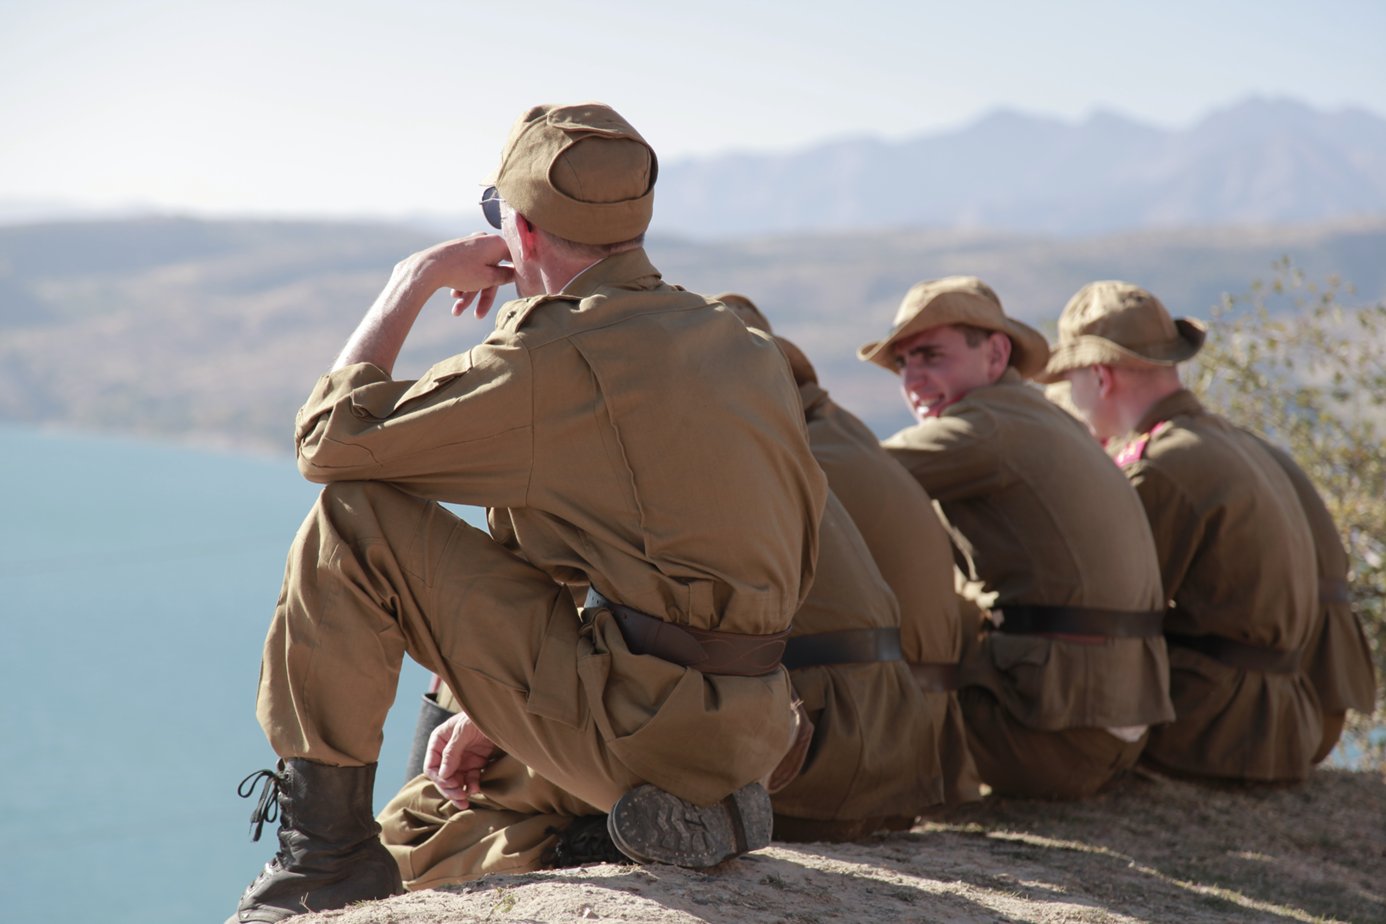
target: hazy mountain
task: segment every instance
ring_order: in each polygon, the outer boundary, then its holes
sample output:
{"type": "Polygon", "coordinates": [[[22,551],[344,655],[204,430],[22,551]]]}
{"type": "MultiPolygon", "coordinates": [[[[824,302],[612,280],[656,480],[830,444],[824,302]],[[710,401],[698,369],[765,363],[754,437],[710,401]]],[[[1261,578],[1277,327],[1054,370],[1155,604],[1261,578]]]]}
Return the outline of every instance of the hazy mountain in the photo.
{"type": "MultiPolygon", "coordinates": [[[[391,225],[148,219],[128,222],[57,223],[0,228],[0,420],[71,426],[289,451],[293,413],[373,299],[397,260],[434,240],[433,232],[391,225]]],[[[1386,298],[1386,219],[1278,228],[1140,232],[1067,238],[1009,233],[920,231],[771,236],[714,244],[653,237],[648,248],[668,280],[702,292],[740,291],[757,301],[779,331],[802,345],[837,398],[884,434],[907,422],[893,382],[876,368],[856,361],[855,347],[884,333],[905,289],[921,279],[956,273],[978,273],[997,289],[1011,313],[1050,331],[1064,302],[1080,285],[1095,278],[1125,278],[1150,286],[1176,313],[1204,317],[1224,293],[1245,293],[1253,280],[1269,278],[1273,261],[1288,254],[1311,280],[1335,273],[1354,283],[1362,301],[1386,298]]],[[[397,375],[419,375],[432,363],[482,339],[491,323],[451,317],[442,298],[427,308],[402,355],[397,375]]]]}
{"type": "Polygon", "coordinates": [[[1359,109],[1325,113],[1291,101],[1254,99],[1212,113],[1186,130],[1166,131],[1110,113],[1098,113],[1077,124],[1009,111],[997,112],[959,130],[890,142],[866,138],[843,139],[783,155],[731,154],[670,163],[663,168],[658,197],[658,229],[702,237],[772,233],[901,228],[979,228],[1086,235],[1110,230],[1315,221],[1386,213],[1386,120],[1359,109]]]}
{"type": "MultiPolygon", "coordinates": [[[[1386,214],[1386,119],[1361,109],[1324,112],[1291,100],[1254,98],[1210,113],[1187,129],[1167,130],[1110,112],[1097,112],[1079,123],[1007,110],[996,111],[960,128],[889,141],[871,137],[838,138],[779,155],[744,152],[662,162],[653,234],[713,240],[769,234],[920,229],[987,230],[1082,235],[1109,231],[1324,221],[1386,214]]],[[[70,201],[0,199],[0,225],[52,220],[75,221],[130,219],[158,213],[144,206],[90,208],[70,201]]],[[[360,219],[433,228],[449,236],[478,225],[475,203],[460,201],[439,212],[407,211],[360,219]]]]}

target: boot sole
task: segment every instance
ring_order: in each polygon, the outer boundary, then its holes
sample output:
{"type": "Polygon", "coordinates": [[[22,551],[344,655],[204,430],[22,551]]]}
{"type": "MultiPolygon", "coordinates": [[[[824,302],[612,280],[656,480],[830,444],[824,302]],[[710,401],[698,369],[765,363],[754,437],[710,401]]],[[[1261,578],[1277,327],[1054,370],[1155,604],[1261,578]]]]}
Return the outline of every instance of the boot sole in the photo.
{"type": "Polygon", "coordinates": [[[612,840],[621,852],[638,863],[662,863],[695,869],[711,867],[733,857],[767,846],[770,842],[773,818],[769,796],[761,783],[750,783],[711,806],[697,806],[649,784],[638,787],[625,794],[612,808],[607,823],[612,840]]]}

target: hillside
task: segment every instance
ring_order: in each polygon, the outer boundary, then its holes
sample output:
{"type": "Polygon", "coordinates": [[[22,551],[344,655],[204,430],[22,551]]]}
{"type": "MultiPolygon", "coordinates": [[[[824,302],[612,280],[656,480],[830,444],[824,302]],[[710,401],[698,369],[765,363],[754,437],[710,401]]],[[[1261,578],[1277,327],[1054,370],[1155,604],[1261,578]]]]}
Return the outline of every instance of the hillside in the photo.
{"type": "Polygon", "coordinates": [[[897,921],[1002,922],[1153,922],[1383,921],[1386,913],[1386,782],[1379,773],[1319,770],[1306,784],[1280,787],[1198,785],[1146,774],[1131,776],[1096,798],[1076,804],[999,800],[939,814],[906,833],[878,837],[859,844],[777,844],[714,870],[698,873],[669,867],[597,865],[575,870],[492,877],[454,889],[424,892],[335,912],[293,919],[306,924],[460,924],[479,922],[622,921],[650,924],[878,924],[897,921]]]}
{"type": "MultiPolygon", "coordinates": [[[[288,452],[294,411],[319,373],[326,368],[400,257],[435,240],[431,233],[398,225],[215,221],[162,218],[124,221],[43,224],[0,228],[0,419],[288,452]]],[[[1075,238],[974,232],[897,232],[761,237],[734,244],[705,244],[666,238],[652,238],[648,250],[669,281],[709,293],[736,289],[758,302],[780,332],[801,344],[836,397],[883,433],[907,422],[890,379],[855,360],[855,347],[885,332],[902,293],[920,278],[974,272],[993,284],[1012,314],[1049,330],[1069,294],[1094,278],[1127,278],[1154,289],[1175,313],[1202,316],[1226,292],[1244,292],[1253,279],[1268,277],[1272,261],[1287,254],[1313,279],[1335,272],[1354,283],[1362,300],[1386,298],[1386,218],[1324,225],[1145,232],[1075,238]]],[[[441,298],[429,307],[401,357],[398,375],[419,375],[433,361],[480,341],[490,323],[452,319],[441,298]]]]}

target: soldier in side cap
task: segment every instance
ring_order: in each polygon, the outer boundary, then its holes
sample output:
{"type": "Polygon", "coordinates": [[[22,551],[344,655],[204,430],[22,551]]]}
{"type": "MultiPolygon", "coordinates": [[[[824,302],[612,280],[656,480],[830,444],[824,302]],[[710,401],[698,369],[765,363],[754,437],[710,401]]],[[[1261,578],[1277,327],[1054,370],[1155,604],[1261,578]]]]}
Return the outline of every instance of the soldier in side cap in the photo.
{"type": "Polygon", "coordinates": [[[980,796],[956,694],[962,635],[948,540],[926,497],[908,473],[882,450],[877,439],[861,421],[830,399],[807,356],[793,342],[772,333],[770,323],[750,299],[736,292],[716,296],[751,328],[769,333],[784,353],[799,389],[813,454],[824,469],[832,493],[821,529],[819,569],[809,596],[794,621],[784,660],[814,726],[811,755],[798,778],[774,796],[776,840],[842,840],[870,833],[874,828],[907,826],[919,809],[943,802],[973,801],[980,796]],[[875,573],[880,573],[890,591],[875,590],[875,573]],[[830,517],[837,500],[848,517],[830,517]]]}
{"type": "Polygon", "coordinates": [[[1135,494],[1079,423],[1023,380],[1042,370],[1049,350],[1041,334],[1005,315],[995,292],[976,277],[959,276],[922,282],[907,292],[888,337],[861,347],[859,357],[900,375],[903,394],[918,421],[882,443],[932,497],[953,542],[960,588],[984,631],[964,657],[960,696],[970,747],[982,779],[1001,795],[1072,798],[1091,794],[1137,760],[1151,725],[1171,719],[1167,657],[1160,629],[1163,603],[1154,546],[1135,494]]]}
{"type": "MultiPolygon", "coordinates": [[[[1370,691],[1369,658],[1353,650],[1362,638],[1346,608],[1324,615],[1320,608],[1345,596],[1346,558],[1331,521],[1308,480],[1287,456],[1205,408],[1181,383],[1177,365],[1193,357],[1202,346],[1206,331],[1196,320],[1173,319],[1155,295],[1126,281],[1099,281],[1080,288],[1061,313],[1058,341],[1043,378],[1068,380],[1071,401],[1136,488],[1155,536],[1169,608],[1165,620],[1177,721],[1152,733],[1145,759],[1160,767],[1188,775],[1270,781],[1304,779],[1326,740],[1321,703],[1305,670],[1306,658],[1324,632],[1324,671],[1366,665],[1364,690],[1370,691]],[[1318,542],[1305,511],[1317,521],[1318,542]]],[[[1350,703],[1356,680],[1324,678],[1324,686],[1338,710],[1350,703]]]]}
{"type": "Polygon", "coordinates": [[[651,215],[656,158],[637,131],[608,106],[537,106],[517,120],[482,208],[500,234],[479,234],[431,247],[402,261],[329,372],[317,384],[296,418],[300,471],[327,486],[295,539],[262,661],[257,715],[280,763],[245,780],[243,794],[265,781],[254,823],[280,819],[280,851],[246,892],[232,921],[269,921],[399,892],[401,865],[379,839],[370,796],[384,721],[405,653],[444,679],[462,709],[434,731],[424,769],[440,794],[482,828],[502,829],[496,855],[534,850],[557,835],[521,822],[537,816],[602,815],[614,844],[630,859],[703,868],[769,842],[771,811],[764,785],[796,738],[798,723],[788,676],[779,660],[790,621],[811,581],[827,484],[809,450],[797,396],[778,349],[706,299],[664,283],[640,246],[651,215]],[[486,314],[498,286],[513,281],[521,298],[502,307],[485,341],[408,382],[390,376],[398,351],[425,302],[439,287],[453,290],[459,315],[473,302],[486,314]],[[488,506],[490,536],[453,517],[438,501],[488,506]],[[576,588],[590,588],[581,614],[573,602],[576,588]]]}

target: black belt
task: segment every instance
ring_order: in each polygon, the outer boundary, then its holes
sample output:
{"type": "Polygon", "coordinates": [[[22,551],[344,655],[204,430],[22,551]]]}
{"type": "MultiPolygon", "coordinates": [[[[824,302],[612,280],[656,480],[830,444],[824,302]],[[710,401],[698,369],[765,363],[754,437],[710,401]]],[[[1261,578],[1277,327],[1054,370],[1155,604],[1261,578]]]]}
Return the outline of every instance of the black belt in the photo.
{"type": "MultiPolygon", "coordinates": [[[[880,627],[841,630],[795,636],[787,640],[783,658],[784,666],[791,670],[840,664],[903,661],[899,627],[880,627]]],[[[910,662],[907,667],[923,692],[950,692],[958,689],[958,665],[954,663],[924,662],[920,663],[910,662]]]]}
{"type": "Polygon", "coordinates": [[[1299,669],[1301,655],[1300,651],[1286,651],[1251,645],[1216,635],[1189,635],[1178,633],[1165,633],[1167,644],[1196,651],[1231,667],[1270,673],[1296,673],[1299,669]]]}
{"type": "Polygon", "coordinates": [[[1115,638],[1158,637],[1162,632],[1165,611],[1149,612],[1115,610],[1068,606],[1006,605],[999,608],[1002,618],[1000,623],[991,622],[992,629],[1010,634],[1037,634],[1050,633],[1101,636],[1115,638]]]}
{"type": "Polygon", "coordinates": [[[899,627],[850,629],[794,636],[787,640],[783,660],[785,667],[790,669],[837,664],[903,660],[899,627]]]}
{"type": "Polygon", "coordinates": [[[584,608],[605,608],[611,612],[629,650],[634,654],[654,656],[678,665],[696,669],[705,674],[740,676],[762,676],[777,670],[789,630],[771,635],[749,635],[677,625],[607,599],[594,588],[589,588],[584,608]]]}

